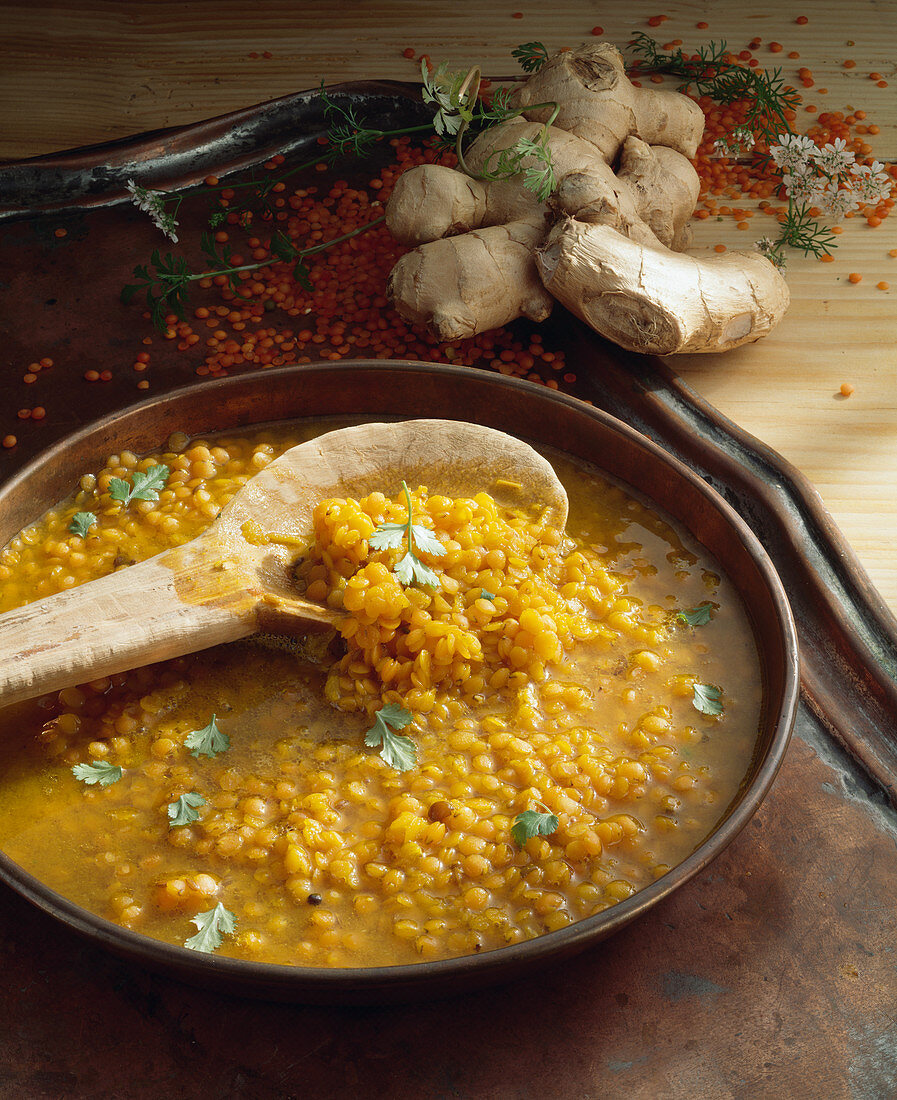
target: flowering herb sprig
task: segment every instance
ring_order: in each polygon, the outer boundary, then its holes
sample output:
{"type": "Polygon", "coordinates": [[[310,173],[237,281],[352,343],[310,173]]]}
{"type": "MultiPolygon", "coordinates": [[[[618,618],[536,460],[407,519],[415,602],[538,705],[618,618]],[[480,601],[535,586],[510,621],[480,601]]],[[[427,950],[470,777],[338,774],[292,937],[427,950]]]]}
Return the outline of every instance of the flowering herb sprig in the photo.
{"type": "Polygon", "coordinates": [[[131,196],[131,201],[141,210],[149,214],[155,225],[173,242],[178,242],[177,228],[179,224],[176,217],[183,198],[182,194],[150,189],[137,184],[134,179],[127,179],[126,187],[131,196]],[[169,205],[174,208],[170,210],[166,209],[169,205]]]}
{"type": "Polygon", "coordinates": [[[724,41],[701,48],[691,57],[680,49],[665,53],[650,36],[638,32],[630,43],[640,69],[680,76],[682,91],[693,87],[697,95],[706,95],[723,104],[744,100],[748,108],[744,121],[725,137],[715,142],[716,153],[727,158],[753,154],[760,164],[776,169],[788,204],[776,238],[762,237],[755,246],[779,268],[785,267],[785,246],[821,257],[830,254],[836,239],[830,228],[819,221],[819,217],[836,220],[864,205],[874,205],[891,195],[892,183],[882,164],[860,165],[842,138],[820,147],[809,137],[792,133],[788,115],[800,101],[796,90],[785,85],[779,68],[770,72],[741,65],[731,56],[724,41]]]}
{"type": "Polygon", "coordinates": [[[891,195],[892,183],[882,164],[876,161],[871,165],[857,164],[854,153],[846,148],[843,138],[819,147],[810,137],[785,132],[770,148],[769,157],[782,174],[782,186],[787,197],[787,210],[777,239],[762,238],[756,247],[781,268],[784,264],[783,247],[788,246],[819,256],[828,255],[836,242],[829,227],[820,223],[816,211],[823,217],[837,220],[867,204],[874,205],[891,195]]]}
{"type": "MultiPolygon", "coordinates": [[[[433,122],[437,134],[448,141],[453,139],[459,166],[468,176],[488,182],[504,179],[523,173],[523,185],[535,194],[540,201],[546,201],[557,185],[548,144],[550,126],[559,114],[559,104],[550,102],[519,108],[512,104],[510,91],[499,88],[490,104],[484,103],[479,94],[481,81],[479,69],[475,67],[464,73],[450,71],[444,63],[431,74],[423,61],[421,68],[423,100],[437,107],[433,122]],[[522,138],[512,145],[496,151],[480,169],[475,169],[465,160],[464,139],[470,129],[479,130],[538,109],[546,109],[551,112],[537,139],[522,138]]],[[[547,50],[539,43],[529,43],[512,52],[528,72],[537,71],[547,58],[547,50]]]]}
{"type": "Polygon", "coordinates": [[[189,300],[187,289],[190,283],[224,274],[235,288],[240,285],[237,276],[240,272],[257,270],[277,262],[293,263],[293,279],[308,288],[308,274],[304,259],[376,226],[384,221],[382,216],[345,234],[306,248],[298,248],[287,235],[279,231],[274,234],[271,241],[272,258],[252,263],[235,266],[229,262],[229,250],[216,251],[210,234],[203,234],[204,250],[212,265],[207,269],[199,272],[190,271],[185,258],[168,253],[163,257],[157,249],[153,251],[149,265],[137,265],[132,272],[138,282],[124,286],[120,295],[123,303],[128,304],[140,291],[144,292],[154,326],[160,331],[166,331],[165,317],[170,311],[183,320],[189,300]]]}

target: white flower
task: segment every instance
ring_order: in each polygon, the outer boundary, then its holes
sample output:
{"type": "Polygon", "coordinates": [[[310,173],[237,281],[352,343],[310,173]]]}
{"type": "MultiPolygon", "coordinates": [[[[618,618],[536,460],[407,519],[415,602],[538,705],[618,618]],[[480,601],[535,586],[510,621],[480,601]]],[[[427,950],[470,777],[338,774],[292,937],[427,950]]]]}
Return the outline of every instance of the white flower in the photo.
{"type": "Polygon", "coordinates": [[[877,203],[890,196],[892,184],[889,176],[880,162],[876,161],[871,165],[853,165],[850,172],[852,178],[850,183],[862,202],[869,204],[877,203]]]}
{"type": "Polygon", "coordinates": [[[132,197],[132,201],[140,209],[147,212],[152,208],[152,200],[148,190],[136,184],[135,179],[128,179],[126,185],[127,189],[130,193],[132,197]]]}
{"type": "Polygon", "coordinates": [[[177,243],[178,237],[175,230],[179,223],[175,219],[174,214],[165,213],[166,193],[148,189],[136,184],[135,179],[128,179],[125,186],[131,195],[131,201],[142,211],[148,213],[156,226],[172,241],[177,243]]]}
{"type": "Polygon", "coordinates": [[[836,218],[840,218],[858,208],[859,203],[853,191],[848,188],[839,189],[826,191],[821,204],[825,214],[836,218]]]}
{"type": "Polygon", "coordinates": [[[782,178],[786,193],[795,203],[802,205],[813,206],[825,201],[826,193],[824,186],[820,186],[819,178],[809,173],[803,168],[797,172],[783,172],[782,178]]]}
{"type": "Polygon", "coordinates": [[[784,271],[785,267],[785,259],[781,252],[778,244],[767,237],[763,237],[755,242],[755,248],[776,266],[780,271],[784,271]]]}
{"type": "Polygon", "coordinates": [[[755,137],[747,127],[738,127],[729,135],[714,142],[716,151],[725,156],[736,156],[740,154],[749,152],[755,143],[755,137]]]}
{"type": "Polygon", "coordinates": [[[778,167],[794,172],[798,170],[808,171],[813,153],[818,148],[812,140],[806,136],[786,133],[779,135],[779,143],[770,147],[770,156],[778,167]]]}
{"type": "Polygon", "coordinates": [[[838,137],[833,143],[829,143],[816,151],[813,155],[816,162],[822,170],[831,176],[839,176],[853,165],[855,160],[855,153],[846,149],[846,140],[838,137]]]}

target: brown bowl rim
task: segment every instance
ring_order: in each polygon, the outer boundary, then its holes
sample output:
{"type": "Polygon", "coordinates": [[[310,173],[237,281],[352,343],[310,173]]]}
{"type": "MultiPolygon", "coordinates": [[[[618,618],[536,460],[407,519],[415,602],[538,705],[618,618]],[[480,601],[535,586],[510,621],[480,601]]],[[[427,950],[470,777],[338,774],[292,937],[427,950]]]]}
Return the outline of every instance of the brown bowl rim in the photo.
{"type": "MultiPolygon", "coordinates": [[[[632,441],[693,486],[733,528],[763,580],[775,612],[782,652],[781,697],[774,712],[769,710],[757,737],[758,745],[767,729],[773,730],[767,747],[722,820],[691,854],[656,881],[607,910],[522,943],[472,955],[385,967],[337,968],[296,967],[193,952],[118,926],[70,901],[41,882],[0,851],[0,881],[73,930],[120,955],[201,986],[216,987],[265,998],[328,1003],[375,1003],[409,999],[482,986],[571,955],[614,933],[693,878],[737,837],[768,794],[788,747],[799,704],[799,663],[796,630],[785,590],[766,551],[744,520],[715,490],[685,464],[620,419],[568,395],[531,382],[463,367],[410,360],[358,360],[285,366],[259,374],[240,374],[184,386],[115,411],[65,436],[37,455],[0,488],[0,505],[71,448],[96,436],[112,439],[121,428],[137,427],[152,409],[164,406],[225,410],[229,391],[267,387],[277,380],[299,380],[312,374],[333,373],[349,378],[361,372],[454,376],[458,383],[488,390],[517,389],[537,400],[567,407],[632,441]]],[[[243,421],[232,426],[199,427],[192,435],[274,423],[276,419],[243,421]]],[[[280,421],[302,419],[292,415],[280,421]]]]}

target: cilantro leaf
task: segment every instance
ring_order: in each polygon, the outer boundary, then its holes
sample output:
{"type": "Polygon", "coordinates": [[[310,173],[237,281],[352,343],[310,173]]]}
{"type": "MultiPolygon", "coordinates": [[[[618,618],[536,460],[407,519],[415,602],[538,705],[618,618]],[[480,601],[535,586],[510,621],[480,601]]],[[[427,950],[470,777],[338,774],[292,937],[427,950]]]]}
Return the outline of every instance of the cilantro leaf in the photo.
{"type": "Polygon", "coordinates": [[[83,781],[87,785],[98,785],[106,787],[122,778],[123,770],[120,766],[112,765],[107,762],[94,760],[89,764],[78,764],[72,767],[72,772],[76,779],[83,781]]]}
{"type": "Polygon", "coordinates": [[[534,41],[522,44],[511,51],[512,56],[517,60],[526,73],[538,72],[548,60],[548,51],[542,42],[534,41]]]}
{"type": "Polygon", "coordinates": [[[382,720],[385,724],[394,729],[401,729],[410,724],[413,718],[412,712],[404,708],[397,704],[387,704],[378,711],[376,717],[382,720]]]}
{"type": "Polygon", "coordinates": [[[230,934],[234,932],[236,925],[235,915],[225,908],[222,903],[218,902],[214,909],[197,915],[190,920],[199,930],[197,934],[187,939],[183,945],[188,949],[212,954],[222,943],[222,934],[230,934]]]}
{"type": "Polygon", "coordinates": [[[164,465],[154,465],[144,472],[134,472],[131,485],[122,479],[116,478],[111,479],[109,486],[110,497],[115,500],[120,501],[127,505],[133,499],[154,501],[158,499],[158,491],[163,488],[170,472],[169,468],[164,465]]]}
{"type": "Polygon", "coordinates": [[[715,716],[723,713],[723,707],[721,701],[721,689],[710,685],[695,683],[693,687],[693,697],[692,701],[695,708],[702,713],[715,716]]]}
{"type": "Polygon", "coordinates": [[[374,724],[365,735],[365,744],[369,747],[380,747],[380,756],[388,765],[398,771],[408,771],[417,764],[417,751],[415,743],[409,737],[397,734],[392,731],[402,729],[412,721],[412,713],[396,704],[389,704],[379,709],[375,716],[374,724]]]}
{"type": "Polygon", "coordinates": [[[402,482],[407,504],[408,518],[405,523],[383,523],[374,531],[368,542],[376,550],[393,549],[401,546],[403,536],[407,538],[407,552],[393,568],[394,574],[403,585],[408,586],[415,582],[433,587],[439,587],[439,575],[419,560],[415,552],[416,548],[435,556],[445,555],[445,548],[433,531],[424,526],[413,523],[413,505],[407,482],[402,482]]]}
{"type": "Polygon", "coordinates": [[[422,562],[409,550],[404,557],[394,566],[394,573],[403,585],[409,586],[415,581],[421,584],[433,587],[439,587],[439,576],[422,562]]]}
{"type": "Polygon", "coordinates": [[[374,549],[382,550],[400,547],[407,528],[405,523],[399,524],[389,523],[380,525],[369,538],[369,543],[374,549]]]}
{"type": "Polygon", "coordinates": [[[186,735],[184,746],[192,750],[191,755],[197,758],[201,755],[213,757],[220,752],[225,751],[230,748],[230,738],[217,727],[215,714],[213,714],[210,723],[201,729],[192,731],[186,735]]]}
{"type": "Polygon", "coordinates": [[[707,624],[711,618],[711,614],[714,604],[705,602],[692,609],[679,612],[676,617],[679,621],[691,626],[702,626],[707,624]]]}
{"type": "Polygon", "coordinates": [[[413,540],[418,549],[435,556],[443,556],[446,552],[445,548],[434,532],[428,528],[421,525],[411,524],[411,530],[413,540]]]}
{"type": "Polygon", "coordinates": [[[533,810],[527,810],[517,815],[511,827],[511,834],[516,843],[522,848],[528,840],[539,835],[547,836],[555,832],[559,826],[559,821],[556,815],[533,810]]]}
{"type": "Polygon", "coordinates": [[[386,730],[383,734],[380,755],[387,765],[401,772],[410,770],[417,765],[417,748],[414,742],[409,737],[386,730]]]}
{"type": "Polygon", "coordinates": [[[74,516],[68,528],[70,532],[77,535],[83,539],[86,539],[90,527],[97,523],[97,516],[91,512],[78,512],[74,516]]]}
{"type": "Polygon", "coordinates": [[[186,825],[199,819],[197,808],[206,804],[206,800],[194,792],[189,792],[182,795],[175,801],[168,805],[167,811],[170,822],[170,828],[186,825]]]}
{"type": "Polygon", "coordinates": [[[480,598],[482,598],[490,601],[494,601],[497,595],[489,591],[484,588],[480,588],[480,598]]]}

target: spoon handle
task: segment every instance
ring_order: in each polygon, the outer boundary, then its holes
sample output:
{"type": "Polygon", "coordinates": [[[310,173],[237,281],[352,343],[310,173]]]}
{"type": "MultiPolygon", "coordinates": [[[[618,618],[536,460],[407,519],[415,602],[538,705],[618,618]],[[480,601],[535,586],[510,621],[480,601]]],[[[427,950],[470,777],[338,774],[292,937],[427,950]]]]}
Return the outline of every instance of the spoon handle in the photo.
{"type": "Polygon", "coordinates": [[[225,584],[212,579],[197,590],[197,579],[209,570],[190,543],[84,585],[53,595],[0,616],[0,705],[6,705],[55,690],[244,637],[256,630],[256,601],[241,590],[237,578],[225,584]]]}

